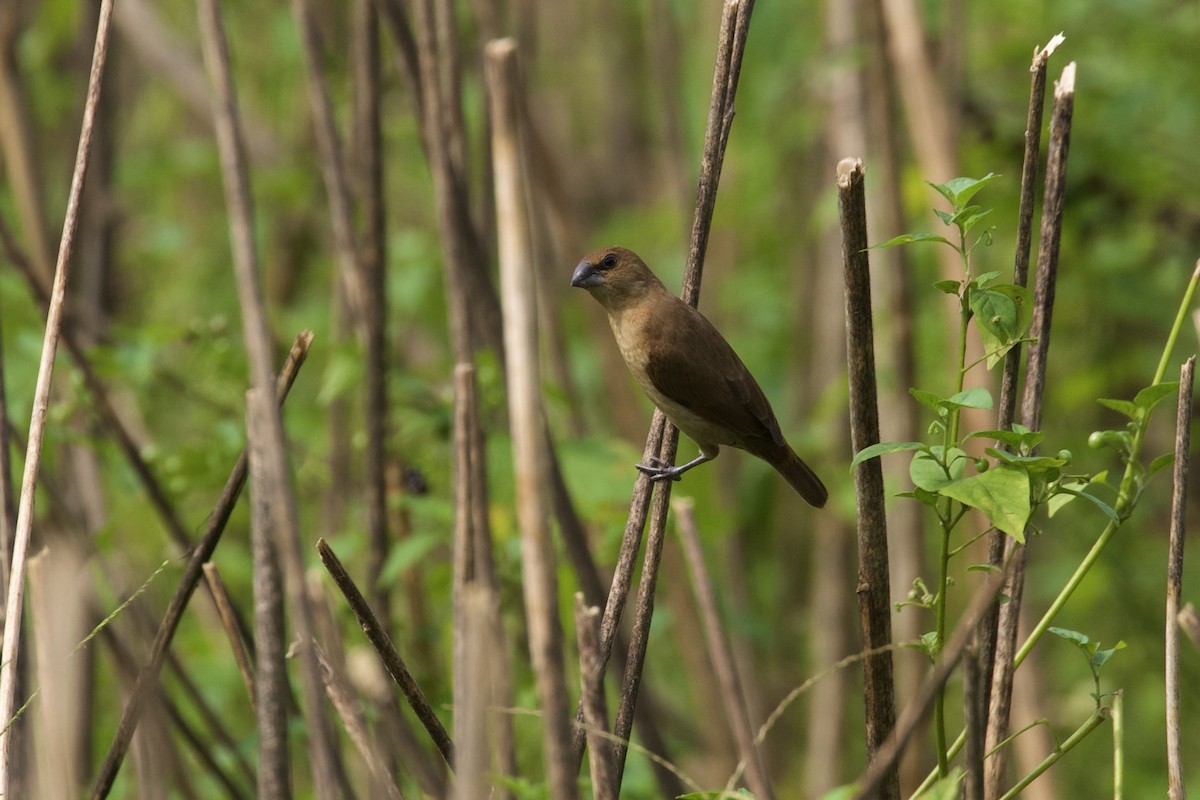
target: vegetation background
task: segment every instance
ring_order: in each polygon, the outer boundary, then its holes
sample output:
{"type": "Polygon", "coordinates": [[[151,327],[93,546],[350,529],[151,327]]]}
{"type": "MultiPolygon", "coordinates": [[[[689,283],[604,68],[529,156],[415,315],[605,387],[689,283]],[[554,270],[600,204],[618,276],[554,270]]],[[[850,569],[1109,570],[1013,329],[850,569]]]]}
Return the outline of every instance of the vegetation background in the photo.
{"type": "MultiPolygon", "coordinates": [[[[1050,64],[1079,63],[1058,293],[1044,419],[1048,447],[1071,449],[1082,472],[1117,468],[1111,453],[1086,448],[1089,432],[1122,424],[1095,399],[1130,396],[1149,381],[1181,293],[1200,251],[1199,5],[1181,0],[1091,0],[887,3],[919,11],[919,28],[902,32],[870,0],[758,4],[753,18],[699,303],[759,378],[794,446],[821,472],[833,495],[825,512],[808,510],[768,467],[733,451],[687,476],[674,492],[691,497],[756,724],[794,687],[856,649],[853,526],[833,165],[846,154],[865,158],[873,240],[940,227],[926,179],[1003,174],[979,198],[992,212],[994,246],[976,251],[977,271],[1011,269],[1031,52],[1062,30],[1067,39],[1050,64]],[[915,115],[904,90],[923,78],[881,43],[915,35],[932,69],[937,115],[915,115]],[[834,113],[848,74],[865,86],[857,121],[834,113]],[[896,173],[887,162],[888,140],[897,147],[896,173]]],[[[325,536],[353,572],[391,589],[392,636],[437,709],[450,703],[453,361],[432,179],[390,37],[382,33],[386,272],[390,545],[381,564],[369,541],[365,495],[364,355],[341,293],[306,84],[306,62],[291,7],[278,3],[227,3],[224,12],[250,148],[259,245],[272,327],[280,343],[309,328],[316,343],[285,411],[303,542],[325,536]]],[[[595,246],[620,243],[638,250],[671,288],[680,286],[721,4],[649,0],[491,3],[457,3],[471,196],[482,231],[491,219],[481,50],[489,31],[517,36],[526,86],[547,414],[570,491],[602,569],[614,561],[651,407],[625,374],[597,304],[568,286],[573,264],[595,246]]],[[[243,444],[247,373],[226,212],[192,2],[119,0],[101,119],[70,291],[70,320],[173,504],[196,536],[243,444]]],[[[137,479],[98,422],[76,366],[60,354],[34,542],[51,560],[86,553],[30,628],[39,644],[57,627],[83,634],[144,583],[136,604],[159,617],[185,561],[149,507],[137,479]]],[[[47,272],[68,189],[98,4],[89,0],[8,0],[0,11],[0,126],[4,131],[0,215],[34,265],[47,272]]],[[[1165,783],[1162,641],[1169,481],[1161,475],[1057,622],[1106,643],[1128,643],[1105,670],[1104,688],[1125,691],[1126,798],[1161,797],[1165,783]]],[[[718,789],[737,761],[719,709],[677,541],[669,539],[646,675],[673,762],[704,788],[718,789]]],[[[909,439],[927,424],[905,392],[905,331],[910,325],[915,386],[949,392],[948,298],[930,287],[940,270],[935,249],[918,246],[874,255],[885,439],[909,439]]],[[[767,765],[780,797],[816,796],[862,769],[860,674],[853,666],[826,679],[787,709],[764,741],[767,765]]],[[[536,706],[522,642],[520,559],[503,377],[493,354],[478,354],[496,556],[517,677],[514,705],[536,706]]],[[[1021,675],[1013,727],[1048,718],[1015,746],[1021,774],[1090,712],[1091,674],[1072,646],[1047,640],[1021,675]]],[[[254,717],[208,598],[198,595],[173,647],[245,759],[255,756],[254,717]]],[[[8,258],[0,260],[0,317],[9,420],[23,442],[46,312],[8,258]]],[[[88,646],[69,755],[76,785],[89,785],[119,717],[123,678],[101,639],[88,646]]],[[[1070,506],[1032,543],[1025,604],[1040,616],[1103,523],[1094,509],[1070,506]]],[[[345,143],[352,123],[351,3],[316,6],[322,68],[345,143]]],[[[175,755],[156,774],[148,755],[123,772],[116,796],[142,796],[153,785],[172,796],[222,796],[218,782],[173,735],[158,744],[175,755]]],[[[1111,740],[1105,727],[1027,791],[1026,797],[1097,797],[1111,794],[1111,740]]],[[[214,559],[235,601],[250,609],[249,516],[243,503],[214,559]]],[[[894,597],[902,601],[914,576],[931,574],[907,500],[895,500],[894,597]]],[[[515,716],[522,775],[540,776],[538,723],[515,716]]],[[[648,761],[632,754],[623,797],[659,797],[648,761]]],[[[336,602],[350,664],[370,673],[372,655],[336,602]]],[[[1199,703],[1200,652],[1183,648],[1184,710],[1199,703]]],[[[140,628],[123,612],[107,626],[139,654],[146,646],[140,628]]],[[[897,637],[914,638],[931,626],[918,609],[897,612],[897,637]]],[[[967,599],[981,553],[956,563],[956,599],[967,599]]],[[[902,699],[922,670],[923,656],[899,653],[902,699]]],[[[1150,455],[1170,449],[1170,414],[1164,411],[1150,431],[1150,455]]],[[[906,786],[933,764],[921,742],[904,769],[906,786]]],[[[560,595],[566,609],[578,579],[560,558],[560,595]]],[[[886,461],[890,491],[908,489],[903,463],[886,461]]],[[[1200,724],[1185,710],[1184,742],[1196,753],[1200,724]]],[[[212,737],[171,678],[166,691],[212,737]]],[[[1200,571],[1186,566],[1184,596],[1194,598],[1200,571]]],[[[237,763],[223,745],[210,744],[223,768],[237,763]]],[[[1188,330],[1171,369],[1196,346],[1188,330]]],[[[298,794],[309,790],[304,765],[294,771],[298,794]]],[[[996,381],[977,370],[968,384],[996,381]]]]}

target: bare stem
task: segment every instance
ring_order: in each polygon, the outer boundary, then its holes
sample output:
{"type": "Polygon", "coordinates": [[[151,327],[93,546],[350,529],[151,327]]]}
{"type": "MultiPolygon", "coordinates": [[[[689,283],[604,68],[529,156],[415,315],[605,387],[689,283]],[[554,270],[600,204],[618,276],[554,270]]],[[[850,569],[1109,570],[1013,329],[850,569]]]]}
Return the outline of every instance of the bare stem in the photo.
{"type": "Polygon", "coordinates": [[[1177,412],[1173,474],[1173,492],[1167,578],[1165,641],[1165,673],[1168,785],[1169,800],[1185,800],[1186,794],[1183,773],[1183,761],[1181,741],[1181,719],[1179,693],[1179,628],[1176,620],[1181,600],[1186,524],[1186,502],[1189,479],[1191,426],[1195,362],[1194,355],[1185,361],[1181,369],[1177,412]]]}
{"type": "MultiPolygon", "coordinates": [[[[875,368],[863,168],[861,160],[848,157],[838,164],[837,177],[843,244],[843,269],[846,287],[846,322],[852,452],[857,452],[880,441],[875,368]]],[[[877,650],[891,644],[891,610],[887,534],[882,471],[879,459],[871,459],[856,466],[854,476],[857,502],[858,582],[857,593],[864,650],[877,650]]],[[[868,760],[873,765],[879,761],[881,747],[895,725],[895,695],[891,652],[884,650],[864,661],[866,733],[868,760]]],[[[899,796],[898,774],[893,767],[880,777],[883,798],[890,800],[899,796]]]]}
{"type": "Polygon", "coordinates": [[[8,622],[5,626],[0,665],[0,730],[0,796],[10,797],[11,729],[8,723],[14,713],[27,555],[32,531],[35,498],[44,433],[46,428],[53,369],[62,323],[68,274],[79,215],[106,58],[114,0],[103,0],[101,4],[81,130],[57,260],[33,402],[22,485],[13,542],[13,553],[5,608],[8,622]]]}

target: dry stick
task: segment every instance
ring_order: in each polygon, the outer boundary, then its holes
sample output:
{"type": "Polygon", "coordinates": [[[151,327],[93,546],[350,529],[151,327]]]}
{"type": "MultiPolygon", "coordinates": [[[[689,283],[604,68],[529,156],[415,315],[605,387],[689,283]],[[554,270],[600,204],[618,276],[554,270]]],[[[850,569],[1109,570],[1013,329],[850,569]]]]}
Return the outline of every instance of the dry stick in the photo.
{"type": "MultiPolygon", "coordinates": [[[[1042,403],[1054,300],[1065,190],[1066,170],[1074,95],[1075,65],[1073,61],[1065,67],[1056,85],[1051,124],[1033,315],[1030,334],[1036,342],[1029,350],[1022,406],[1022,424],[1032,430],[1040,430],[1042,403]]],[[[985,797],[992,799],[1000,796],[1007,760],[1007,749],[997,747],[1007,736],[1010,712],[1015,651],[1024,578],[1025,546],[1010,538],[1005,543],[1005,561],[1015,562],[1009,584],[1004,589],[1009,601],[1000,608],[997,632],[988,720],[986,751],[993,754],[986,764],[985,797]]]]}
{"type": "Polygon", "coordinates": [[[338,673],[334,664],[318,645],[317,651],[326,693],[341,721],[348,737],[359,752],[375,784],[389,800],[403,800],[403,796],[388,771],[388,759],[371,736],[359,710],[357,699],[344,676],[338,673]]]}
{"type": "MultiPolygon", "coordinates": [[[[261,491],[269,493],[271,523],[286,570],[292,577],[284,583],[299,643],[304,704],[308,725],[308,741],[316,792],[321,795],[332,794],[345,777],[324,711],[323,690],[318,659],[312,647],[314,624],[311,602],[303,582],[304,570],[294,496],[290,481],[282,419],[277,405],[270,402],[272,342],[263,302],[257,255],[253,239],[253,204],[238,106],[230,69],[228,49],[216,0],[206,0],[198,5],[205,57],[213,86],[213,106],[230,222],[233,259],[244,323],[244,337],[251,368],[253,388],[247,398],[259,408],[249,407],[249,414],[266,428],[258,432],[263,449],[261,491]]],[[[343,274],[350,293],[361,288],[359,275],[353,261],[351,232],[342,230],[335,212],[334,227],[343,274]]],[[[311,29],[307,29],[301,1],[297,0],[297,14],[310,62],[311,29]]],[[[324,126],[318,123],[318,140],[322,142],[323,164],[330,159],[324,126]]],[[[315,105],[323,87],[310,87],[315,105]]],[[[266,665],[257,657],[260,679],[266,665]]]]}
{"type": "MultiPolygon", "coordinates": [[[[454,599],[456,615],[462,611],[460,602],[463,591],[469,583],[481,587],[490,599],[486,607],[495,656],[489,668],[494,687],[495,701],[506,707],[512,705],[512,680],[499,600],[499,583],[493,552],[489,514],[485,444],[480,422],[478,397],[474,366],[460,363],[455,370],[455,451],[454,482],[456,495],[454,599]]],[[[515,740],[511,715],[499,715],[495,720],[495,751],[498,757],[497,767],[503,775],[517,775],[515,740]]],[[[455,698],[464,672],[456,649],[455,698]]],[[[454,730],[461,730],[456,717],[454,730]]],[[[460,702],[456,699],[456,712],[460,702]]]]}
{"type": "Polygon", "coordinates": [[[489,93],[496,199],[505,349],[507,355],[508,400],[521,546],[523,584],[531,660],[536,679],[543,716],[547,783],[551,796],[568,800],[577,795],[575,771],[571,769],[569,707],[564,670],[554,549],[550,532],[549,468],[540,395],[539,349],[534,277],[518,110],[519,77],[515,42],[508,38],[490,42],[485,49],[485,71],[489,93]]]}
{"type": "Polygon", "coordinates": [[[1181,600],[1186,519],[1187,492],[1189,480],[1190,446],[1195,363],[1196,358],[1193,354],[1181,367],[1177,415],[1173,472],[1173,492],[1167,577],[1165,648],[1165,673],[1168,785],[1169,800],[1186,800],[1181,742],[1181,720],[1179,692],[1178,611],[1181,600]]]}
{"type": "Polygon", "coordinates": [[[234,658],[247,690],[252,710],[256,710],[256,699],[254,689],[253,665],[233,608],[228,602],[228,595],[219,572],[215,564],[210,561],[202,565],[205,580],[214,598],[219,617],[232,646],[234,658]]]}
{"type": "Polygon", "coordinates": [[[79,219],[80,201],[86,174],[97,107],[104,68],[114,0],[102,0],[81,130],[58,255],[32,409],[23,479],[13,544],[11,571],[5,607],[9,623],[5,627],[0,665],[0,730],[0,796],[9,797],[11,736],[8,721],[12,718],[15,704],[17,658],[19,650],[27,553],[33,524],[34,504],[44,432],[46,426],[54,360],[60,335],[69,265],[79,219]]]}
{"type": "Polygon", "coordinates": [[[456,776],[455,797],[464,800],[487,797],[494,789],[487,778],[492,760],[488,742],[488,712],[495,683],[493,669],[499,660],[495,646],[501,639],[492,623],[495,597],[482,582],[471,582],[465,586],[456,600],[455,634],[456,662],[454,709],[457,744],[455,772],[456,776]]]}
{"type": "MultiPolygon", "coordinates": [[[[107,796],[130,744],[146,697],[157,685],[157,677],[175,632],[206,563],[215,551],[246,480],[249,464],[248,453],[243,453],[235,465],[208,520],[206,529],[191,554],[187,565],[161,623],[150,651],[124,709],[112,744],[94,783],[91,796],[95,800],[107,796]]],[[[304,332],[297,336],[278,380],[276,391],[278,402],[283,403],[305,358],[312,340],[312,333],[304,332]]]]}
{"type": "Polygon", "coordinates": [[[342,160],[332,108],[321,66],[317,37],[308,0],[292,0],[293,15],[296,19],[308,74],[307,85],[319,153],[321,170],[327,193],[334,243],[335,256],[352,319],[361,321],[365,319],[368,292],[363,269],[360,265],[353,227],[348,181],[342,160]]]}
{"type": "Polygon", "coordinates": [[[359,255],[366,290],[364,359],[365,429],[365,465],[367,526],[373,572],[369,577],[372,603],[386,625],[390,625],[390,599],[387,586],[380,579],[389,549],[387,518],[386,446],[388,439],[388,409],[387,372],[388,368],[386,238],[380,98],[380,62],[378,20],[371,0],[357,0],[354,6],[352,59],[354,70],[356,181],[362,224],[359,255]]]}
{"type": "Polygon", "coordinates": [[[929,710],[939,690],[946,682],[974,636],[978,627],[1014,566],[1009,562],[1003,569],[990,573],[986,581],[977,589],[942,651],[937,663],[916,694],[904,709],[895,724],[895,728],[878,749],[867,769],[854,783],[857,790],[853,800],[866,800],[880,796],[874,793],[886,790],[885,782],[893,779],[896,765],[904,749],[915,735],[923,717],[929,710]]]}
{"type": "Polygon", "coordinates": [[[731,645],[721,625],[714,589],[705,566],[694,514],[693,502],[689,499],[678,499],[673,504],[684,555],[687,562],[697,603],[703,623],[710,661],[718,679],[727,720],[737,745],[740,761],[747,763],[746,778],[748,787],[755,798],[770,799],[775,795],[754,742],[754,736],[731,645]]]}
{"type": "Polygon", "coordinates": [[[985,755],[987,695],[980,642],[988,626],[988,617],[994,616],[994,608],[988,612],[973,638],[967,644],[963,658],[963,714],[966,733],[966,775],[964,780],[965,800],[984,800],[984,775],[983,768],[985,755]]]}
{"type": "Polygon", "coordinates": [[[580,663],[581,697],[590,754],[590,771],[595,800],[617,800],[618,786],[613,773],[613,766],[609,749],[603,743],[608,732],[607,717],[599,642],[599,630],[600,610],[598,606],[586,606],[582,592],[575,594],[575,617],[580,663]]]}
{"type": "MultiPolygon", "coordinates": [[[[879,430],[875,370],[863,168],[861,160],[847,157],[837,165],[837,181],[843,242],[843,263],[846,288],[846,327],[852,452],[857,452],[879,441],[879,430]]],[[[886,518],[882,472],[879,459],[871,459],[855,467],[854,476],[857,505],[858,578],[857,593],[864,650],[874,650],[891,644],[891,613],[886,518]]],[[[881,746],[895,724],[895,702],[891,651],[885,651],[864,660],[864,678],[867,756],[870,763],[877,762],[881,746]]],[[[899,798],[898,774],[893,768],[885,777],[880,797],[899,798]]]]}
{"type": "MultiPolygon", "coordinates": [[[[1021,179],[1016,244],[1014,259],[1013,284],[1027,286],[1032,232],[1032,222],[1039,161],[1047,66],[1049,57],[1064,39],[1060,33],[1034,55],[1030,69],[1032,75],[1026,128],[1024,136],[1025,147],[1021,179]]],[[[1010,431],[1014,418],[1022,347],[1018,344],[1006,354],[999,392],[997,429],[1010,431]]],[[[984,696],[990,696],[999,612],[998,607],[990,612],[981,629],[980,654],[984,696]]],[[[1003,561],[1006,536],[1001,530],[994,530],[989,537],[988,564],[995,567],[1003,561]]],[[[985,707],[982,717],[986,726],[987,711],[985,707]]]]}
{"type": "Polygon", "coordinates": [[[443,241],[448,307],[455,359],[459,363],[470,362],[475,351],[487,347],[493,348],[500,362],[504,363],[502,323],[498,299],[486,269],[488,258],[470,215],[466,177],[458,171],[448,145],[455,137],[446,128],[446,120],[461,117],[444,109],[447,99],[441,90],[435,14],[432,0],[419,0],[413,4],[416,21],[416,39],[422,102],[420,117],[432,177],[439,229],[443,241]]]}
{"type": "Polygon", "coordinates": [[[360,591],[324,538],[320,538],[316,545],[320,558],[334,582],[345,597],[368,640],[379,654],[385,667],[426,729],[438,750],[449,765],[454,765],[454,745],[443,725],[437,717],[421,689],[408,670],[386,631],[360,591]]]}
{"type": "Polygon", "coordinates": [[[1177,621],[1181,629],[1196,646],[1200,648],[1200,613],[1193,604],[1189,602],[1179,612],[1177,616],[1177,621]]]}
{"type": "MultiPolygon", "coordinates": [[[[723,10],[705,140],[697,191],[696,207],[681,297],[694,306],[698,301],[700,279],[727,137],[720,130],[732,124],[732,109],[737,83],[729,79],[740,72],[742,50],[735,48],[735,38],[743,45],[754,0],[726,0],[723,10]],[[744,32],[739,40],[735,33],[739,28],[744,32]]],[[[654,486],[646,476],[640,474],[635,481],[627,521],[601,623],[601,658],[605,667],[609,659],[631,583],[654,486]]],[[[646,561],[651,570],[643,569],[643,590],[639,590],[639,603],[644,596],[651,606],[658,559],[655,550],[661,551],[670,486],[660,482],[658,510],[651,522],[646,561]]],[[[673,464],[678,434],[657,409],[653,417],[642,458],[669,458],[673,464]]],[[[648,625],[631,637],[627,673],[640,674],[648,625]]],[[[581,764],[585,738],[583,730],[575,729],[576,765],[581,764]]],[[[630,712],[622,724],[619,711],[616,737],[627,739],[632,719],[630,712]]],[[[622,775],[624,762],[624,746],[617,745],[617,775],[622,775]]],[[[631,707],[632,698],[628,686],[622,693],[622,703],[631,707]]],[[[577,722],[583,718],[581,708],[576,715],[577,722]]]]}
{"type": "MultiPolygon", "coordinates": [[[[242,453],[229,476],[208,520],[208,525],[193,551],[157,632],[148,657],[126,704],[108,752],[91,792],[92,798],[97,799],[108,795],[133,737],[146,696],[157,684],[157,677],[173,637],[206,563],[214,553],[245,484],[248,465],[248,453],[242,453]]],[[[292,386],[312,342],[312,333],[305,331],[295,339],[276,386],[276,401],[282,403],[292,386]]],[[[228,603],[228,596],[215,594],[218,608],[228,603]]],[[[240,642],[242,636],[229,632],[231,642],[240,642]]]]}
{"type": "MultiPolygon", "coordinates": [[[[0,346],[0,602],[6,600],[16,513],[15,497],[12,476],[10,431],[8,424],[9,417],[3,348],[0,346]]],[[[0,619],[4,610],[0,606],[0,619]]]]}
{"type": "MultiPolygon", "coordinates": [[[[161,686],[155,685],[153,691],[171,723],[191,749],[197,758],[224,788],[229,798],[244,798],[248,795],[234,780],[226,767],[221,765],[215,757],[215,751],[210,742],[203,739],[167,694],[163,691],[161,686]]],[[[134,659],[112,626],[105,626],[100,630],[100,635],[108,645],[113,654],[118,670],[132,677],[137,669],[134,659]]]]}

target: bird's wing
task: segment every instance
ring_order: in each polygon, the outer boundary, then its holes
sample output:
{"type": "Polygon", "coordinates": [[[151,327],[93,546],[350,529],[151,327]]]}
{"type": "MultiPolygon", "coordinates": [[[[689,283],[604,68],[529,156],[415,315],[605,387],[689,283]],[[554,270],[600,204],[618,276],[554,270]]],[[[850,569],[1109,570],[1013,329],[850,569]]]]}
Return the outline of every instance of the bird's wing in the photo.
{"type": "Polygon", "coordinates": [[[679,303],[685,313],[674,315],[671,326],[654,337],[646,363],[646,375],[656,389],[674,402],[712,423],[726,427],[743,439],[767,440],[780,445],[785,443],[774,414],[763,392],[741,360],[711,323],[692,307],[679,303]]]}

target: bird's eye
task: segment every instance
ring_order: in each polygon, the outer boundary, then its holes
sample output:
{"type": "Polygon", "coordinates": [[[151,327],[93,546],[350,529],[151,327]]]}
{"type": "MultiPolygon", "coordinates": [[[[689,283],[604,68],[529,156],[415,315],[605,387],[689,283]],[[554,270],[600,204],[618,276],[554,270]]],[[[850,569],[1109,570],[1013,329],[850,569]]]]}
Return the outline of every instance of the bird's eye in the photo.
{"type": "Polygon", "coordinates": [[[615,267],[617,263],[617,258],[615,254],[609,253],[603,259],[601,263],[603,267],[607,269],[615,267]]]}

